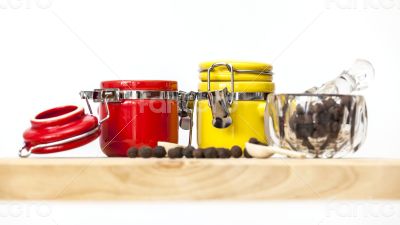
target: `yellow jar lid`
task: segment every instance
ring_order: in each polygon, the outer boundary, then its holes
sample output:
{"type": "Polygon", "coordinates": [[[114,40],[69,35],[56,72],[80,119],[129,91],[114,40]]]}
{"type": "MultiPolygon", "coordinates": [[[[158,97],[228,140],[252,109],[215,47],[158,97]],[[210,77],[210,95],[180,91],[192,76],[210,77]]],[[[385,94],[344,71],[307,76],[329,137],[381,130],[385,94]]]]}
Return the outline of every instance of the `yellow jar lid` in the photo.
{"type": "MultiPolygon", "coordinates": [[[[240,81],[272,81],[272,65],[266,63],[246,61],[224,60],[218,60],[214,61],[210,61],[204,62],[199,65],[200,71],[200,81],[207,81],[207,71],[213,64],[222,62],[226,63],[231,64],[235,72],[235,80],[240,81]]],[[[210,75],[210,81],[228,81],[231,79],[231,75],[227,67],[223,66],[219,66],[214,68],[210,75]]]]}
{"type": "MultiPolygon", "coordinates": [[[[263,82],[241,81],[237,81],[235,82],[234,83],[234,91],[237,92],[264,92],[271,93],[275,91],[275,84],[272,82],[263,82]]],[[[231,84],[228,80],[227,82],[211,82],[210,85],[210,90],[212,91],[216,90],[220,90],[226,87],[230,92],[231,88],[231,84]]],[[[198,86],[198,90],[201,92],[206,92],[207,90],[207,82],[200,82],[198,86]]]]}
{"type": "MultiPolygon", "coordinates": [[[[199,68],[200,66],[200,70],[206,70],[214,64],[214,63],[223,62],[231,64],[235,69],[240,70],[249,70],[262,71],[267,72],[272,71],[272,65],[265,63],[262,62],[246,61],[226,60],[217,60],[213,61],[209,61],[200,63],[199,68]]],[[[227,71],[227,67],[218,67],[214,70],[217,71],[223,70],[227,71]]]]}

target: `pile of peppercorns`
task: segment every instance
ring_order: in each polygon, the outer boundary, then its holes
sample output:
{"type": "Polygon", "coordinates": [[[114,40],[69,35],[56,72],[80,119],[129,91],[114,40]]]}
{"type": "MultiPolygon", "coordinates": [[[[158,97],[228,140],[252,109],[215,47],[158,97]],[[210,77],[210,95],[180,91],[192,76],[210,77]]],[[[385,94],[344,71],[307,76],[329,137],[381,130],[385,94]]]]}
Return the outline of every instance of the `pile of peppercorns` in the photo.
{"type": "MultiPolygon", "coordinates": [[[[152,158],[150,157],[161,158],[168,157],[172,159],[177,158],[207,158],[211,159],[214,158],[225,159],[233,157],[234,158],[239,158],[243,155],[247,158],[252,158],[248,153],[246,149],[244,149],[244,154],[240,146],[235,145],[231,149],[225,148],[219,148],[211,147],[202,149],[200,148],[195,148],[192,146],[183,147],[179,146],[167,150],[164,146],[156,146],[154,149],[148,146],[144,146],[140,148],[132,147],[127,151],[128,157],[133,158],[139,157],[144,158],[152,158]]],[[[251,143],[258,144],[263,144],[255,138],[252,138],[248,141],[251,143]]]]}
{"type": "Polygon", "coordinates": [[[312,145],[308,138],[318,138],[327,137],[326,142],[322,144],[321,149],[323,149],[330,143],[336,140],[339,134],[344,117],[344,111],[346,107],[348,108],[352,98],[346,98],[343,96],[340,103],[336,103],[334,99],[330,97],[319,102],[311,102],[306,109],[300,103],[296,107],[296,111],[291,116],[289,120],[289,126],[295,134],[297,139],[302,140],[302,144],[309,149],[315,149],[315,146],[312,145]]]}

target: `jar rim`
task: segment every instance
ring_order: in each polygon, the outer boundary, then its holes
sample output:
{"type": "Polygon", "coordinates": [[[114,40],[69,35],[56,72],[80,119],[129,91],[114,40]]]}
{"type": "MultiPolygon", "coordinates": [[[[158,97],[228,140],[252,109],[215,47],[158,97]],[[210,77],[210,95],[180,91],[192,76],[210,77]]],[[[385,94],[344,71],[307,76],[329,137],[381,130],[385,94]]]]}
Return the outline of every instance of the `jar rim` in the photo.
{"type": "MultiPolygon", "coordinates": [[[[270,64],[262,62],[250,61],[227,60],[214,60],[212,61],[208,61],[200,63],[199,67],[200,71],[204,71],[211,67],[213,64],[223,62],[229,64],[231,64],[235,71],[236,70],[247,70],[252,71],[267,72],[271,72],[273,68],[274,67],[270,64]]],[[[224,67],[219,67],[214,69],[216,69],[216,71],[226,71],[228,70],[224,67]]]]}
{"type": "Polygon", "coordinates": [[[150,90],[171,91],[176,91],[178,90],[178,86],[177,81],[167,80],[109,80],[107,81],[102,81],[101,84],[101,88],[117,88],[121,90],[150,90]]]}
{"type": "Polygon", "coordinates": [[[65,123],[65,122],[70,120],[74,118],[78,118],[84,115],[84,110],[82,106],[68,105],[64,105],[66,106],[62,106],[53,108],[43,111],[39,113],[33,118],[32,117],[31,122],[32,126],[36,127],[47,126],[52,126],[65,123]]]}

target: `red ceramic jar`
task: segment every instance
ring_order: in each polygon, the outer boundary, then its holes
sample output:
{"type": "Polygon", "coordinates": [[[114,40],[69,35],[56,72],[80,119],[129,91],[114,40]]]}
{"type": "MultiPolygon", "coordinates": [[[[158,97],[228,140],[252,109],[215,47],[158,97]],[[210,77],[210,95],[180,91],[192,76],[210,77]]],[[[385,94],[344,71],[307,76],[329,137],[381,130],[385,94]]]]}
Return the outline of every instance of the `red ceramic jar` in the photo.
{"type": "MultiPolygon", "coordinates": [[[[172,81],[129,80],[116,80],[112,81],[105,81],[101,83],[101,90],[105,91],[112,90],[114,98],[108,101],[109,117],[101,126],[100,144],[103,152],[108,156],[113,157],[123,157],[127,156],[127,150],[131,147],[135,147],[139,148],[143,146],[155,147],[158,141],[162,141],[178,143],[178,114],[177,91],[177,81],[172,81]],[[116,95],[119,99],[114,99],[116,95]]],[[[100,106],[100,119],[107,117],[107,110],[106,105],[103,100],[100,106]]]]}

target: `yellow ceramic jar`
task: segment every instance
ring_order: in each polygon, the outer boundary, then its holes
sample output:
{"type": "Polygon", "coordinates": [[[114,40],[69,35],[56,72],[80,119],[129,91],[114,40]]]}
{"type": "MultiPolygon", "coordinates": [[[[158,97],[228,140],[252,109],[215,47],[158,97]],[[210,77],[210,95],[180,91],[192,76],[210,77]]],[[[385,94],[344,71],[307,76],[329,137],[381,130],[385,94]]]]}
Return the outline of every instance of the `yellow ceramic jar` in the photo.
{"type": "Polygon", "coordinates": [[[275,88],[272,78],[272,66],[268,64],[256,62],[226,61],[216,61],[212,62],[205,62],[200,64],[200,77],[201,81],[198,88],[197,115],[197,141],[199,148],[216,147],[230,148],[236,144],[244,149],[244,144],[252,137],[265,142],[264,127],[264,111],[266,103],[266,98],[268,94],[274,92],[275,88]],[[216,122],[216,117],[223,114],[214,113],[225,106],[227,106],[231,123],[221,124],[216,122]],[[228,95],[226,103],[220,104],[224,100],[223,95],[228,95]],[[220,91],[226,88],[225,92],[220,91]],[[216,98],[215,96],[223,96],[221,97],[216,98]],[[232,90],[232,83],[234,88],[232,90]]]}

